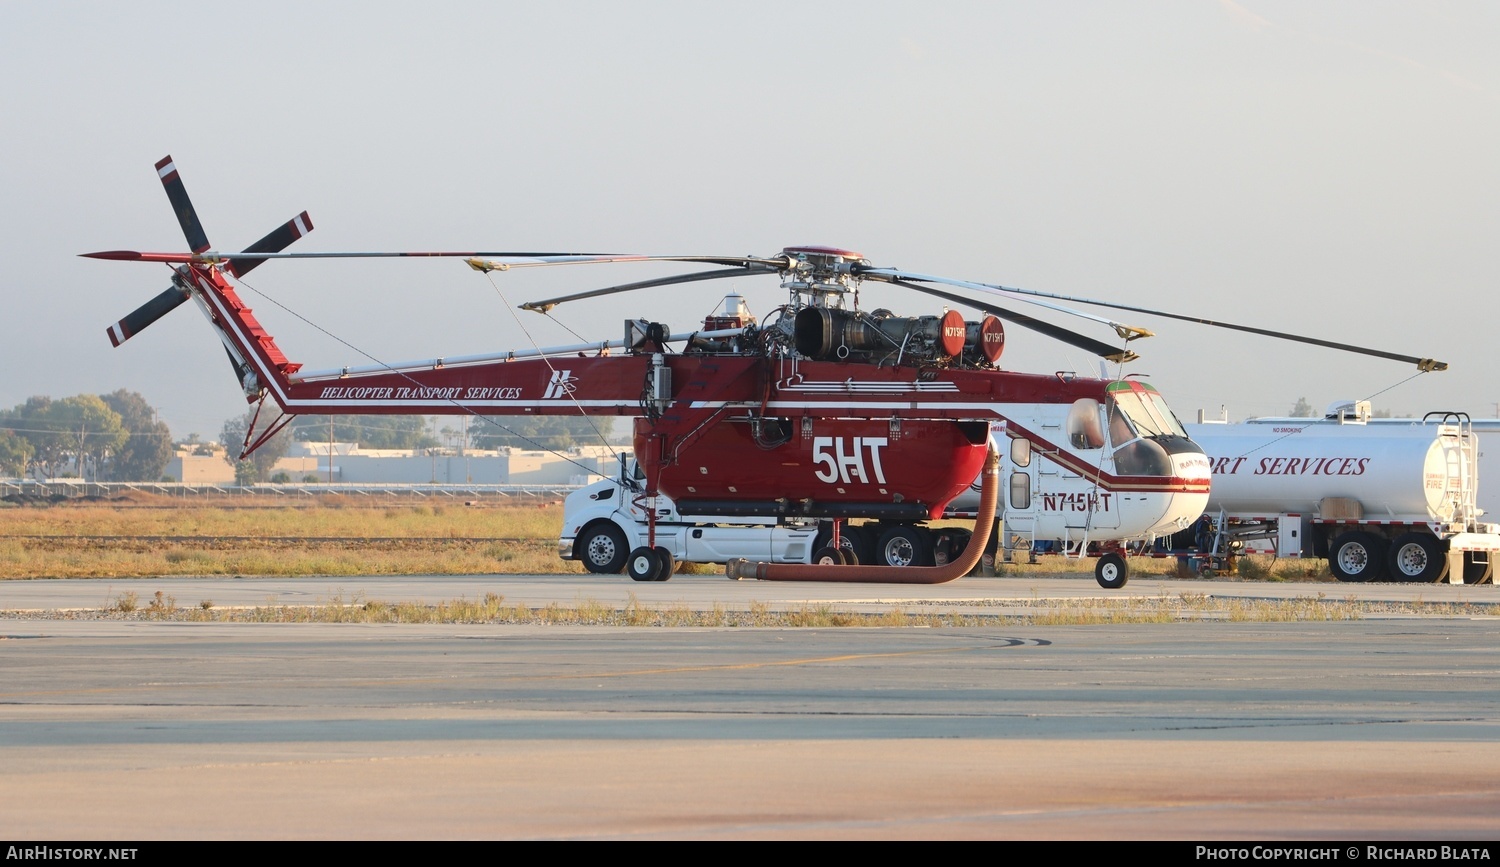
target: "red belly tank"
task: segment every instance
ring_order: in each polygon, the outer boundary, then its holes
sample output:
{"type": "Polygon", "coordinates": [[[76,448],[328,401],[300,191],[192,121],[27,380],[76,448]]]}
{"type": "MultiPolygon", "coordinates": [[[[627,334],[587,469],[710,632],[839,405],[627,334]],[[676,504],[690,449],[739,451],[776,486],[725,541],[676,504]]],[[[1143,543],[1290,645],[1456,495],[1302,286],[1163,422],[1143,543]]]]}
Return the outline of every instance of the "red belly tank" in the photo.
{"type": "MultiPolygon", "coordinates": [[[[686,515],[775,515],[793,517],[859,517],[915,520],[940,517],[943,507],[971,484],[985,459],[989,430],[985,423],[932,420],[878,420],[807,418],[726,421],[705,426],[700,437],[686,441],[665,457],[657,487],[686,515]]],[[[639,418],[635,423],[635,449],[639,456],[654,446],[648,424],[639,418]]]]}

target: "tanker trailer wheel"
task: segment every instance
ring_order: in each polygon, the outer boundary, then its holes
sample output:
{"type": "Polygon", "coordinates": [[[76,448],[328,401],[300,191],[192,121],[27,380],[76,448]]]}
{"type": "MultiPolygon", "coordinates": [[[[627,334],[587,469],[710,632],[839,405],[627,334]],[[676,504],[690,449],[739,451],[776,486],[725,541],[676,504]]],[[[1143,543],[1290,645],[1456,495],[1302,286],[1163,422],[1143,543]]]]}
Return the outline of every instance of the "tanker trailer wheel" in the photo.
{"type": "MultiPolygon", "coordinates": [[[[1464,553],[1464,584],[1475,585],[1493,581],[1493,560],[1487,558],[1481,563],[1477,558],[1478,552],[1469,551],[1464,553]]],[[[1494,557],[1494,552],[1488,552],[1486,557],[1494,557]]]]}
{"type": "Polygon", "coordinates": [[[1113,552],[1108,552],[1101,555],[1096,563],[1095,574],[1096,580],[1100,586],[1106,589],[1119,589],[1126,585],[1128,578],[1128,566],[1125,560],[1120,554],[1113,552]]]}
{"type": "Polygon", "coordinates": [[[645,582],[658,580],[664,565],[658,555],[657,549],[643,546],[630,551],[628,562],[628,572],[632,580],[645,582]]]}
{"type": "Polygon", "coordinates": [[[932,566],[932,545],[930,536],[924,529],[903,525],[896,525],[886,530],[881,536],[876,546],[875,565],[904,567],[909,566],[932,566]]]}
{"type": "Polygon", "coordinates": [[[1431,535],[1414,532],[1408,532],[1397,537],[1391,545],[1389,552],[1389,570],[1394,580],[1431,583],[1442,580],[1448,572],[1448,563],[1445,550],[1441,542],[1431,535]]]}
{"type": "Polygon", "coordinates": [[[1381,579],[1385,574],[1385,553],[1387,546],[1382,538],[1372,533],[1353,531],[1339,535],[1330,546],[1328,562],[1330,570],[1337,580],[1347,582],[1361,582],[1381,579]]]}
{"type": "Polygon", "coordinates": [[[608,522],[599,522],[588,527],[579,539],[582,563],[588,572],[599,574],[618,574],[625,569],[628,552],[625,535],[616,525],[608,522]]]}

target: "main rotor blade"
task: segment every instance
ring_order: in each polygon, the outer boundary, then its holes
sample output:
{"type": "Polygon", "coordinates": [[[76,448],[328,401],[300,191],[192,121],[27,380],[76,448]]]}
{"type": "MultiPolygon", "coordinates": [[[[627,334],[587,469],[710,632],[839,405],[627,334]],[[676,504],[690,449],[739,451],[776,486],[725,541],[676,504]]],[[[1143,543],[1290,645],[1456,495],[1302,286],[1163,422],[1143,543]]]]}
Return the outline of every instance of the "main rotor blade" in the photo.
{"type": "Polygon", "coordinates": [[[549,311],[558,304],[589,298],[642,289],[686,283],[749,275],[759,273],[772,273],[767,270],[760,270],[740,268],[731,268],[722,270],[698,272],[624,284],[538,301],[530,302],[520,305],[521,309],[544,313],[549,311]]]}
{"type": "Polygon", "coordinates": [[[1128,362],[1140,357],[1135,353],[1123,347],[1116,347],[1050,323],[978,300],[964,297],[938,289],[898,280],[888,280],[891,284],[921,292],[990,313],[1002,319],[1038,332],[1116,363],[1128,362]]]}
{"type": "Polygon", "coordinates": [[[173,285],[129,314],[117,323],[106,330],[113,347],[117,347],[190,298],[190,292],[177,286],[173,285]]]}
{"type": "Polygon", "coordinates": [[[857,268],[855,272],[861,276],[881,276],[912,281],[941,283],[958,287],[999,294],[1049,309],[1098,322],[1109,326],[1125,340],[1153,336],[1152,332],[1092,314],[1028,297],[1031,293],[1017,292],[1006,287],[901,271],[895,269],[873,268],[857,268]]]}
{"type": "MultiPolygon", "coordinates": [[[[314,227],[307,212],[303,211],[291,220],[269,233],[246,249],[243,253],[250,254],[279,252],[298,239],[310,232],[314,227]]],[[[257,258],[248,258],[242,254],[230,258],[226,266],[230,273],[240,278],[266,260],[257,258]]]]}
{"type": "Polygon", "coordinates": [[[209,249],[210,245],[203,228],[190,201],[172,158],[168,155],[155,165],[189,246],[194,253],[201,253],[209,249]]]}
{"type": "Polygon", "coordinates": [[[771,270],[780,270],[790,265],[785,257],[765,258],[746,256],[650,255],[627,254],[484,251],[309,252],[301,253],[263,252],[222,253],[210,250],[191,254],[142,252],[126,250],[116,250],[79,254],[83,258],[199,264],[215,264],[233,260],[398,258],[471,258],[470,266],[478,270],[486,271],[538,266],[640,262],[675,262],[713,264],[747,269],[758,267],[771,270]]]}
{"type": "Polygon", "coordinates": [[[1152,315],[1312,345],[1413,364],[1423,371],[1441,371],[1449,368],[1447,363],[1428,358],[1422,358],[1279,331],[1231,323],[1147,308],[1051,293],[985,284],[976,284],[1021,295],[1032,295],[1071,302],[1152,315]]]}

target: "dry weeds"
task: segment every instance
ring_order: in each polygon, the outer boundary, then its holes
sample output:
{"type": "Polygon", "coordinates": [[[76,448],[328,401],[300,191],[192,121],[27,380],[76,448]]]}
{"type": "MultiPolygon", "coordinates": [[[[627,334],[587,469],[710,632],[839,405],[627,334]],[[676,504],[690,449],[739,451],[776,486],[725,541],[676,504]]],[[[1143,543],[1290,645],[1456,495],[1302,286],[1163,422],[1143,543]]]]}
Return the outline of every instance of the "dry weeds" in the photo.
{"type": "Polygon", "coordinates": [[[1010,625],[1105,625],[1192,622],[1274,622],[1355,621],[1374,614],[1432,617],[1494,617],[1500,612],[1495,605],[1421,602],[1406,603],[1317,598],[1263,600],[1215,597],[1206,593],[1185,593],[1146,597],[1008,600],[994,604],[997,613],[926,612],[898,607],[875,613],[842,611],[828,605],[807,605],[775,611],[762,601],[731,609],[720,602],[705,610],[693,610],[680,603],[656,607],[643,604],[632,593],[621,606],[588,599],[569,606],[553,603],[537,608],[506,604],[502,595],[489,593],[479,600],[460,599],[428,604],[336,597],[310,605],[267,604],[253,607],[220,608],[205,600],[195,608],[177,606],[174,599],[158,591],[144,608],[133,591],[125,591],[98,612],[58,612],[68,619],[96,618],[198,622],[436,624],[746,628],[844,628],[848,627],[947,628],[1010,625]]]}

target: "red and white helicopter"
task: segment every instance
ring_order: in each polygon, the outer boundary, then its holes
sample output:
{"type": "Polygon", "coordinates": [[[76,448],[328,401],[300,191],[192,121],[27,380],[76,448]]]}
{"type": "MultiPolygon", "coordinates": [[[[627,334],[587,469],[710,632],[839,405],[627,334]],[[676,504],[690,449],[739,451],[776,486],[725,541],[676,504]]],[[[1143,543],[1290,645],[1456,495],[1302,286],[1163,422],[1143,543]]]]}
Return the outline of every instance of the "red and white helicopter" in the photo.
{"type": "MultiPolygon", "coordinates": [[[[601,415],[634,417],[634,452],[644,472],[643,498],[670,495],[680,513],[701,516],[770,516],[797,522],[856,518],[912,521],[938,517],[985,465],[992,427],[1003,423],[1008,440],[1003,511],[1008,532],[1028,529],[1035,538],[1148,539],[1180,530],[1202,514],[1209,494],[1209,464],[1153,387],[1139,380],[1012,372],[998,367],[1005,340],[1002,318],[1120,363],[1135,353],[1005,308],[936,288],[946,286],[1066,312],[1109,326],[1124,343],[1151,333],[1052,302],[1102,303],[875,266],[857,252],[822,246],[789,247],[769,256],[655,256],[522,252],[282,253],[313,227],[305,211],[238,254],[213,252],[170,156],[157,169],[187,239],[191,253],[105,252],[82,254],[92,258],[167,263],[173,286],[107,329],[116,347],[191,297],[203,311],[228,353],[248,402],[277,404],[283,415],[245,438],[244,454],[257,448],[297,414],[601,415]],[[788,293],[788,302],[759,324],[737,306],[683,334],[646,319],[627,321],[620,341],[309,371],[288,359],[238,295],[233,282],[269,258],[459,257],[481,272],[583,263],[636,261],[709,265],[705,269],[524,304],[532,310],[622,291],[761,274],[775,275],[788,293]],[[864,280],[896,284],[985,312],[981,320],[967,321],[956,311],[914,318],[858,309],[858,289],[864,280]],[[1040,464],[1061,468],[1050,489],[1050,509],[1042,507],[1040,464]]],[[[673,568],[666,550],[649,544],[630,556],[632,578],[664,581],[673,568]]],[[[1100,557],[1095,577],[1107,588],[1125,584],[1126,563],[1116,552],[1100,557]]],[[[1321,341],[1120,305],[1104,305],[1329,345],[1321,341]]],[[[782,577],[841,580],[833,566],[816,566],[782,577]]],[[[859,580],[905,580],[862,566],[859,580]]],[[[989,527],[976,527],[974,548],[982,546],[989,527]]],[[[1435,362],[1340,346],[1424,364],[1435,362]]]]}

